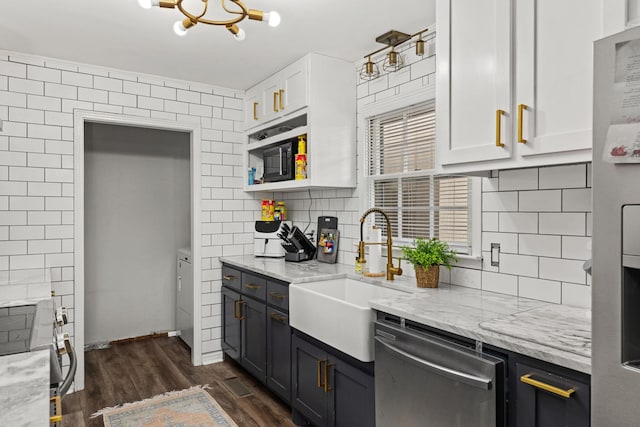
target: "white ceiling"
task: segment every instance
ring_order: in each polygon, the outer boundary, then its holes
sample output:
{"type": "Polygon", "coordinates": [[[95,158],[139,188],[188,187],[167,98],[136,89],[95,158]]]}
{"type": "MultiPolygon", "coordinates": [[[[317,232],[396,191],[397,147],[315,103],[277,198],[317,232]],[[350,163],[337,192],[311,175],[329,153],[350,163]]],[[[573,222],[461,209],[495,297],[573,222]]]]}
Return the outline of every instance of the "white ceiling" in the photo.
{"type": "MultiPolygon", "coordinates": [[[[135,0],[1,0],[0,5],[0,49],[15,51],[204,83],[236,89],[247,89],[264,78],[311,51],[353,61],[382,46],[374,41],[377,36],[393,29],[408,33],[415,33],[435,23],[435,0],[398,0],[392,1],[368,0],[244,0],[247,8],[278,11],[283,19],[281,25],[274,29],[261,22],[245,20],[239,24],[248,34],[243,42],[237,42],[225,28],[197,24],[185,37],[178,37],[172,30],[173,23],[183,17],[178,10],[155,8],[143,10],[135,0]]],[[[185,0],[183,4],[188,11],[200,12],[203,0],[185,0]]],[[[210,0],[210,17],[222,18],[219,0],[210,0]]],[[[234,4],[227,0],[227,5],[231,8],[234,4]]]]}

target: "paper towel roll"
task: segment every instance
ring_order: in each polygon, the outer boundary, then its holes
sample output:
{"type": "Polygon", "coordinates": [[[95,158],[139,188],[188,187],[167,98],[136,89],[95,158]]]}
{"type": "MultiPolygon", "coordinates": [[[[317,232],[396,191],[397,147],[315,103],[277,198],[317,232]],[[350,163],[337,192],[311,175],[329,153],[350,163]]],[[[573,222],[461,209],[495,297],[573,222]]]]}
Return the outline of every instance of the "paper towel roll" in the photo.
{"type": "MultiPolygon", "coordinates": [[[[383,271],[382,252],[382,246],[379,244],[369,245],[369,254],[368,259],[366,264],[368,269],[368,273],[379,273],[383,271]]],[[[381,229],[375,226],[369,229],[369,242],[382,243],[382,238],[381,229]]]]}

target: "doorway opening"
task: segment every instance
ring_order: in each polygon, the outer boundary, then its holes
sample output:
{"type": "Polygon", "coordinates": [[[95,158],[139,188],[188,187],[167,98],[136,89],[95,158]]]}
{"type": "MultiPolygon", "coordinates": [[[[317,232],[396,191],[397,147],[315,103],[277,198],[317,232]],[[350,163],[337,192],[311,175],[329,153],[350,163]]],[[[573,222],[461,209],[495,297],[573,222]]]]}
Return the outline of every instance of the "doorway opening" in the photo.
{"type": "MultiPolygon", "coordinates": [[[[188,252],[193,271],[200,271],[200,129],[196,124],[132,117],[103,113],[76,111],[74,146],[74,225],[75,237],[74,338],[76,348],[83,349],[87,345],[176,331],[176,319],[180,262],[188,252]]],[[[192,274],[192,286],[181,287],[190,294],[188,299],[191,306],[190,335],[199,338],[201,329],[200,302],[200,275],[192,274]]],[[[75,381],[75,391],[84,389],[84,355],[82,351],[78,355],[78,371],[75,381]]],[[[202,364],[200,339],[191,339],[191,358],[194,365],[202,364]]]]}

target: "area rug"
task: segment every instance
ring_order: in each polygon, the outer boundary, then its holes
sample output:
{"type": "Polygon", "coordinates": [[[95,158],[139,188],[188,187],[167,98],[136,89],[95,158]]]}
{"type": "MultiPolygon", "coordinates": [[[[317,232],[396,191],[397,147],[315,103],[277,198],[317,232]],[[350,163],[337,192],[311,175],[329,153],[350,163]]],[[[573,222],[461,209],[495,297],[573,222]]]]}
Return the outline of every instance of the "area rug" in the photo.
{"type": "Polygon", "coordinates": [[[236,423],[230,418],[210,394],[204,390],[205,387],[196,386],[189,389],[171,392],[141,401],[126,404],[112,408],[106,408],[96,413],[91,418],[102,415],[105,427],[201,427],[238,427],[236,423]]]}

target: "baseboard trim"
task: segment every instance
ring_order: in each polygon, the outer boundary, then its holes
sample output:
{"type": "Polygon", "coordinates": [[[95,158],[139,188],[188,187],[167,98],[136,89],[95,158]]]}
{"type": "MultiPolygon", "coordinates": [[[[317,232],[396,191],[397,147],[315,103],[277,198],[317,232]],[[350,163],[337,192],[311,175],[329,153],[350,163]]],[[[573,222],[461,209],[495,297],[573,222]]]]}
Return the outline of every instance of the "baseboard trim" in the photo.
{"type": "Polygon", "coordinates": [[[202,364],[204,365],[222,362],[224,357],[222,350],[214,352],[208,353],[202,355],[202,364]]]}

